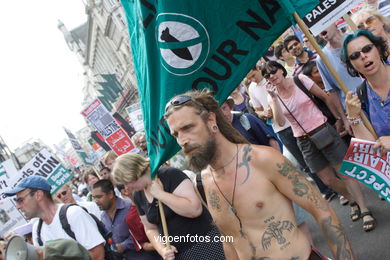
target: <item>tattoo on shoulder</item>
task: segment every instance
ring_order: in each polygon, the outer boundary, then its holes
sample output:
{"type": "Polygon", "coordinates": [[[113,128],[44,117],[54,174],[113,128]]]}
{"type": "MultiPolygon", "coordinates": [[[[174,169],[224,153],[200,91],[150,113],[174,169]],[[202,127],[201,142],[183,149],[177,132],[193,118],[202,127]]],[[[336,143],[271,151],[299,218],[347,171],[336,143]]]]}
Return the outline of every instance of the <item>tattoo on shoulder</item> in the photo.
{"type": "Polygon", "coordinates": [[[271,245],[274,239],[278,242],[277,243],[282,247],[279,249],[283,250],[287,247],[291,245],[291,243],[285,238],[284,234],[286,231],[291,232],[295,227],[295,226],[292,222],[287,220],[283,221],[272,221],[274,218],[270,218],[265,221],[271,221],[268,225],[265,231],[262,236],[261,243],[264,250],[267,250],[271,245]]]}
{"type": "Polygon", "coordinates": [[[279,168],[278,172],[283,176],[288,178],[291,182],[293,186],[293,190],[294,194],[300,197],[306,196],[311,202],[315,204],[316,208],[326,211],[327,207],[326,202],[321,199],[318,193],[315,192],[313,186],[309,184],[305,181],[305,177],[303,173],[299,171],[296,167],[292,165],[292,163],[286,160],[282,163],[277,163],[277,167],[279,168]]]}
{"type": "Polygon", "coordinates": [[[332,217],[330,216],[326,218],[321,222],[321,227],[324,233],[325,239],[329,241],[329,243],[330,243],[336,246],[336,259],[344,259],[346,260],[353,259],[352,251],[349,242],[341,225],[340,224],[336,224],[336,225],[332,223],[332,217]]]}
{"type": "Polygon", "coordinates": [[[244,184],[248,179],[250,174],[250,170],[249,161],[251,160],[251,156],[249,154],[252,149],[252,146],[250,145],[248,145],[244,147],[243,150],[242,163],[241,161],[238,165],[238,169],[239,168],[243,166],[246,167],[246,176],[241,184],[244,184]]]}
{"type": "Polygon", "coordinates": [[[220,212],[221,210],[220,199],[216,192],[214,190],[210,190],[208,191],[209,197],[209,203],[212,209],[217,211],[220,212]]]}

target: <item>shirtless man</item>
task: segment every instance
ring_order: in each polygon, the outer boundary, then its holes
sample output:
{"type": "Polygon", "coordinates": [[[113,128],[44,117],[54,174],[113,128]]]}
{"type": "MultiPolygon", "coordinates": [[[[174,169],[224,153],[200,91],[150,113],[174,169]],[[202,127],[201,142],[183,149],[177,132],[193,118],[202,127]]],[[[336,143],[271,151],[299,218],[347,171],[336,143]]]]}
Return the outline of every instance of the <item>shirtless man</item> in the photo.
{"type": "Polygon", "coordinates": [[[216,224],[223,235],[234,237],[233,246],[240,260],[254,259],[252,260],[269,259],[287,260],[296,259],[304,260],[318,257],[303,233],[297,228],[291,202],[293,201],[311,213],[318,223],[335,259],[354,259],[351,247],[338,219],[333,210],[320,194],[290,162],[273,148],[251,145],[225,120],[216,100],[207,92],[193,91],[173,98],[167,103],[165,116],[172,134],[183,149],[190,164],[195,171],[202,171],[202,181],[205,191],[209,210],[216,224]]]}

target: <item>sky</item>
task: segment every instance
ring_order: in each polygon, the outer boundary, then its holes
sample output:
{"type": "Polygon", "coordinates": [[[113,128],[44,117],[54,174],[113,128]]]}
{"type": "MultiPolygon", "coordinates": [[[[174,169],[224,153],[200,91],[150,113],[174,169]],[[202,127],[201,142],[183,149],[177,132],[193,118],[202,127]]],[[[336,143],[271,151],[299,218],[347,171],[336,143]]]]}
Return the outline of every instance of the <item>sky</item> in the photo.
{"type": "Polygon", "coordinates": [[[75,132],[85,126],[85,122],[81,114],[82,90],[84,83],[82,75],[83,69],[76,56],[68,47],[61,32],[57,27],[59,18],[66,26],[69,31],[87,21],[87,17],[82,0],[49,0],[25,1],[3,1],[0,18],[0,29],[2,37],[0,45],[0,135],[12,151],[30,138],[39,138],[46,144],[51,146],[66,137],[63,126],[75,132]]]}

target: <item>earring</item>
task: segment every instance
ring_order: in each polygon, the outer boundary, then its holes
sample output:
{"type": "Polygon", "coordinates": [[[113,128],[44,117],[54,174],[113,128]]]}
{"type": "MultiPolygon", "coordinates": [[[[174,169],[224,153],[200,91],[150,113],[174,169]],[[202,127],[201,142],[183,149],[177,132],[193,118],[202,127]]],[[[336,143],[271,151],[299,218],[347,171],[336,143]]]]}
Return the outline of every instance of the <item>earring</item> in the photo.
{"type": "Polygon", "coordinates": [[[218,130],[218,126],[216,125],[215,125],[212,127],[214,131],[217,131],[218,130]]]}

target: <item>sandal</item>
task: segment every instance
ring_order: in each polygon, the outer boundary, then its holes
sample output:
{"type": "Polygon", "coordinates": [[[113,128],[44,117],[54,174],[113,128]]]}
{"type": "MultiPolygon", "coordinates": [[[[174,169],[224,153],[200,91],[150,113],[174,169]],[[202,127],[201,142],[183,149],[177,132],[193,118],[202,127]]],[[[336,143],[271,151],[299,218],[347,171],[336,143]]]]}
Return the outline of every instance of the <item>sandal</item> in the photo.
{"type": "Polygon", "coordinates": [[[365,232],[369,232],[375,229],[376,225],[376,220],[373,216],[371,211],[366,211],[368,212],[362,212],[360,216],[362,219],[366,216],[369,216],[373,219],[368,221],[363,221],[363,229],[365,232]],[[365,226],[367,226],[370,225],[370,227],[365,228],[365,226]]]}
{"type": "Polygon", "coordinates": [[[350,216],[352,221],[354,222],[359,220],[361,216],[361,212],[360,207],[356,202],[351,202],[350,204],[352,212],[351,212],[350,216]],[[353,209],[353,207],[357,207],[357,209],[353,209]]]}

